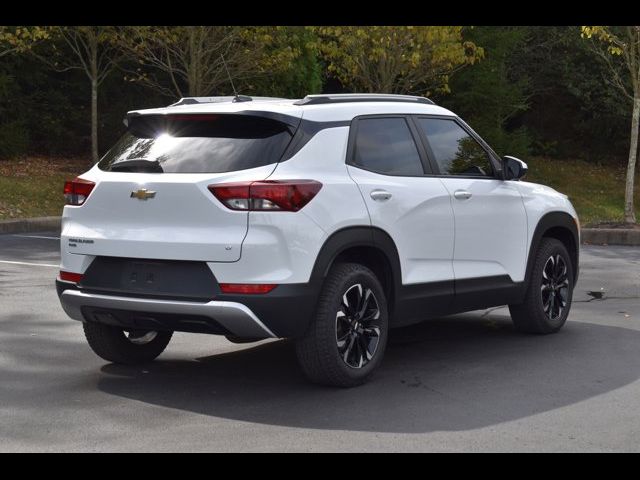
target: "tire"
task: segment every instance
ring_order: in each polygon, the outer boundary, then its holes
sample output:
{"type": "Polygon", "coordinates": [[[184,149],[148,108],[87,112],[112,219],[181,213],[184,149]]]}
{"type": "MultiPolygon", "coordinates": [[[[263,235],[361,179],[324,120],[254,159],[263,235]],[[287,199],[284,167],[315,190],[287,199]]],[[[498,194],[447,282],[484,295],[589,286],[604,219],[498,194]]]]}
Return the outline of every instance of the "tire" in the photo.
{"type": "Polygon", "coordinates": [[[332,267],[323,285],[314,316],[305,334],[296,341],[296,353],[298,361],[305,375],[314,383],[330,386],[351,387],[365,383],[382,360],[386,346],[388,333],[388,315],[387,302],[382,286],[374,273],[363,265],[352,263],[341,263],[332,267]],[[367,303],[358,313],[354,307],[357,303],[361,306],[365,298],[367,303]]]}
{"type": "Polygon", "coordinates": [[[153,360],[163,352],[171,339],[173,332],[131,331],[127,333],[121,328],[94,322],[83,322],[84,333],[89,345],[96,354],[105,360],[115,363],[131,365],[145,363],[153,360]]]}
{"type": "Polygon", "coordinates": [[[560,330],[565,323],[571,306],[574,283],[574,272],[570,257],[566,248],[559,240],[551,238],[543,238],[535,255],[533,268],[524,302],[518,305],[510,305],[509,308],[514,325],[517,330],[524,333],[545,334],[554,333],[560,330]]]}

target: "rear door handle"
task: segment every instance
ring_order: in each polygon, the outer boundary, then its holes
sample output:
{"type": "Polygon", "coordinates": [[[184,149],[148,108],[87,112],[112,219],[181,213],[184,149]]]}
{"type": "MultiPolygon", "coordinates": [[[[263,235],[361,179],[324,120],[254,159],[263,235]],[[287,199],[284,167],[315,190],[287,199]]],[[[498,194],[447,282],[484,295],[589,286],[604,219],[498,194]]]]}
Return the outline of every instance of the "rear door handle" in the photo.
{"type": "Polygon", "coordinates": [[[454,197],[459,200],[464,200],[468,199],[472,197],[472,193],[465,190],[456,190],[454,193],[454,197]]]}
{"type": "Polygon", "coordinates": [[[370,194],[371,198],[376,201],[385,201],[391,198],[392,196],[393,195],[389,192],[384,190],[374,190],[370,192],[370,194]]]}

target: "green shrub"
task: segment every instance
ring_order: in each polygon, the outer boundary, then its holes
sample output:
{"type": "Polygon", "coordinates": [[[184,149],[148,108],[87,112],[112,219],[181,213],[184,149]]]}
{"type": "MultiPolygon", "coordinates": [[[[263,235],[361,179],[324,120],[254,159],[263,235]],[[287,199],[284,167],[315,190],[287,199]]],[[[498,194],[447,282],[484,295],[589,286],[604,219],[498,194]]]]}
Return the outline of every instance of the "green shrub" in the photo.
{"type": "Polygon", "coordinates": [[[29,146],[29,138],[28,131],[24,123],[19,120],[0,123],[0,159],[7,158],[12,158],[24,155],[27,151],[29,146]]]}

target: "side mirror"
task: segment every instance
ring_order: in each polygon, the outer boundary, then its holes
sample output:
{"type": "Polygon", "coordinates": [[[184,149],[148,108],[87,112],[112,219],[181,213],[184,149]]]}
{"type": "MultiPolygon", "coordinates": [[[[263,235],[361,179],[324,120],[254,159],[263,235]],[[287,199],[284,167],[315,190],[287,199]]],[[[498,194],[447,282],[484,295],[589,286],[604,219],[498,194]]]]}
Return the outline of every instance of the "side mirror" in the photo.
{"type": "Polygon", "coordinates": [[[504,180],[517,180],[523,177],[528,171],[528,167],[526,163],[519,159],[515,157],[511,156],[503,156],[503,164],[504,180]]]}

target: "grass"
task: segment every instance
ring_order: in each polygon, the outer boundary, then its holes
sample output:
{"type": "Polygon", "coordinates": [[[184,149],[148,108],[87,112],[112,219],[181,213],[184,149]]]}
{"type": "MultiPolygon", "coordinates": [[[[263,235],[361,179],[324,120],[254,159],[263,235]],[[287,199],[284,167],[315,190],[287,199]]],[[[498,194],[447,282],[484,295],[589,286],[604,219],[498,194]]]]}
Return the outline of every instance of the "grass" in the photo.
{"type": "MultiPolygon", "coordinates": [[[[525,180],[548,185],[563,193],[567,194],[578,212],[583,225],[610,222],[620,222],[623,217],[625,167],[602,166],[578,160],[555,160],[544,158],[528,158],[529,172],[525,180]]],[[[20,160],[0,160],[0,219],[61,215],[64,202],[62,192],[64,181],[72,178],[88,169],[88,162],[86,158],[67,159],[55,159],[40,157],[33,157],[20,160]]],[[[640,188],[636,187],[635,204],[640,213],[640,188]]]]}
{"type": "Polygon", "coordinates": [[[60,216],[64,205],[64,200],[62,191],[65,180],[73,178],[88,169],[88,163],[86,159],[55,159],[39,157],[33,157],[19,160],[0,160],[0,220],[16,218],[51,216],[60,216]]]}
{"type": "MultiPolygon", "coordinates": [[[[561,160],[542,158],[527,158],[529,170],[525,180],[549,186],[567,195],[575,207],[583,226],[612,222],[622,222],[624,209],[625,168],[621,166],[598,165],[578,160],[561,160]]],[[[640,216],[640,188],[638,188],[638,180],[636,176],[635,197],[635,206],[640,216]]]]}

